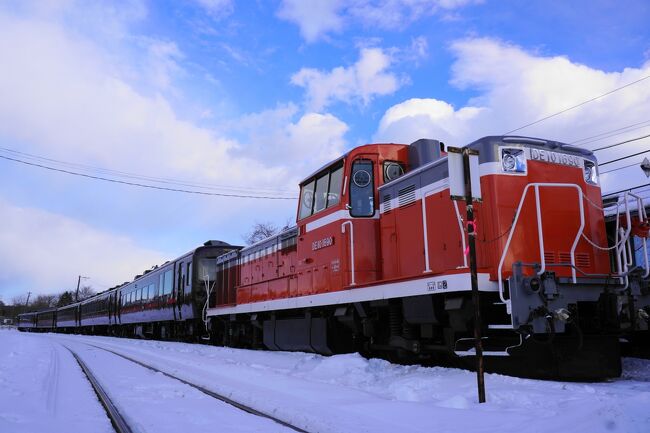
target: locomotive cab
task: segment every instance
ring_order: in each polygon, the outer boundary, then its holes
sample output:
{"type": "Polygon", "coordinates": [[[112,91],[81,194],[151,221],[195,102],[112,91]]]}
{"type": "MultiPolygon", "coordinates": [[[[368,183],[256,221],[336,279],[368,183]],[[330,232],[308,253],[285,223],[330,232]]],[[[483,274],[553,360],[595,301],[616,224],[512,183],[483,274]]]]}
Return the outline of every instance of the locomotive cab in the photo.
{"type": "Polygon", "coordinates": [[[336,291],[348,286],[359,286],[383,279],[381,258],[379,254],[379,206],[378,187],[402,175],[408,169],[408,146],[397,144],[374,144],[359,147],[306,178],[300,185],[300,198],[297,215],[297,222],[299,233],[297,248],[298,262],[297,267],[299,295],[336,291]]]}

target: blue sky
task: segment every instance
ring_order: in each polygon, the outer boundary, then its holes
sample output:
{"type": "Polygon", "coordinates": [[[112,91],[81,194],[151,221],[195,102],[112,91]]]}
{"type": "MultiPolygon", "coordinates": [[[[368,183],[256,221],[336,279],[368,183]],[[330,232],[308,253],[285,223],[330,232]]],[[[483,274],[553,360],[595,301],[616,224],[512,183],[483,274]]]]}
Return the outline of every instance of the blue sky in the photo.
{"type": "MultiPolygon", "coordinates": [[[[381,141],[408,142],[427,136],[460,146],[484,135],[499,134],[650,75],[650,4],[646,1],[484,1],[462,0],[263,1],[195,0],[173,1],[7,1],[0,2],[0,155],[128,181],[105,169],[211,187],[192,189],[215,193],[294,197],[298,180],[325,162],[359,144],[381,141]],[[25,153],[59,161],[37,160],[25,153]]],[[[177,256],[210,238],[238,243],[254,221],[269,221],[281,226],[295,217],[295,201],[201,196],[137,188],[75,177],[0,159],[0,297],[6,301],[29,290],[42,294],[72,287],[81,273],[99,290],[128,279],[145,268],[177,256]]],[[[628,126],[622,133],[597,141],[583,141],[588,149],[650,133],[650,79],[520,132],[570,142],[628,126]]],[[[636,166],[601,176],[604,191],[648,182],[636,166]]],[[[648,148],[650,140],[641,140],[597,154],[602,162],[648,148]]],[[[607,169],[637,161],[630,158],[607,169]]]]}

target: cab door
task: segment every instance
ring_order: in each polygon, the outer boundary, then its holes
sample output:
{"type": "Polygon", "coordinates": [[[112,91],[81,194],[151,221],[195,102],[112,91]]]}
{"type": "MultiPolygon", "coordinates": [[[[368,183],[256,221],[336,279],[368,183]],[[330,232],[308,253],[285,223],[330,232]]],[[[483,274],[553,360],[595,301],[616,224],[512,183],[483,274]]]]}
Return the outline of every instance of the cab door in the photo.
{"type": "Polygon", "coordinates": [[[379,212],[376,197],[378,173],[377,154],[359,154],[351,161],[350,174],[347,185],[348,195],[347,207],[349,218],[341,223],[341,230],[343,234],[345,262],[341,264],[348,285],[356,285],[375,281],[380,278],[379,265],[379,212]]]}

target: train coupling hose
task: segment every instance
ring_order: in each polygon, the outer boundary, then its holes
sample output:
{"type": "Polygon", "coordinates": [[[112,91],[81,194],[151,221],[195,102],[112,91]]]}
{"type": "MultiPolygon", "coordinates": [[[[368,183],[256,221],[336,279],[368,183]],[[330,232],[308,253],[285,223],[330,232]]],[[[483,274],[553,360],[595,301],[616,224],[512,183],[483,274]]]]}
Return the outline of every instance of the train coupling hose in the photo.
{"type": "Polygon", "coordinates": [[[646,309],[644,308],[639,308],[637,313],[639,318],[649,323],[650,315],[646,309]]]}
{"type": "Polygon", "coordinates": [[[568,322],[571,318],[571,314],[569,310],[565,308],[558,308],[552,314],[554,319],[564,322],[568,322]]]}

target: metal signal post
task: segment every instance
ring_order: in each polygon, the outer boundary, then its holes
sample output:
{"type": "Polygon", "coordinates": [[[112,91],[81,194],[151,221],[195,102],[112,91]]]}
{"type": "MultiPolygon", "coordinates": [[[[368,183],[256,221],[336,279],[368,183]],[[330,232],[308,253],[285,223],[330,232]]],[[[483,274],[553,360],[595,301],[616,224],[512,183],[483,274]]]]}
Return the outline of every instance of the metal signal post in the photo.
{"type": "Polygon", "coordinates": [[[478,397],[479,403],[484,403],[486,399],[485,392],[484,369],[480,311],[476,253],[476,224],[473,205],[474,201],[481,201],[481,197],[478,152],[472,149],[447,147],[448,154],[450,183],[450,192],[452,200],[464,200],[466,205],[466,227],[468,238],[469,261],[471,278],[472,300],[474,308],[474,338],[476,357],[476,364],[478,397]]]}

